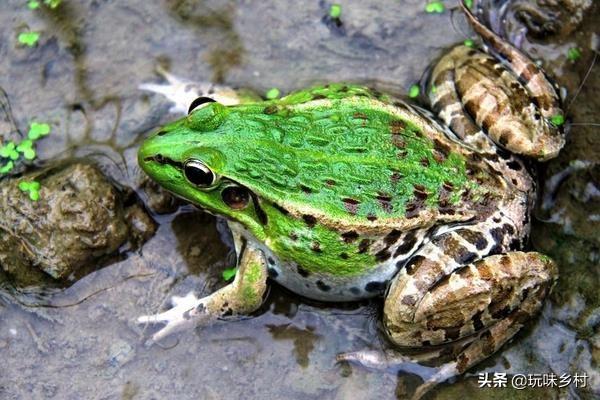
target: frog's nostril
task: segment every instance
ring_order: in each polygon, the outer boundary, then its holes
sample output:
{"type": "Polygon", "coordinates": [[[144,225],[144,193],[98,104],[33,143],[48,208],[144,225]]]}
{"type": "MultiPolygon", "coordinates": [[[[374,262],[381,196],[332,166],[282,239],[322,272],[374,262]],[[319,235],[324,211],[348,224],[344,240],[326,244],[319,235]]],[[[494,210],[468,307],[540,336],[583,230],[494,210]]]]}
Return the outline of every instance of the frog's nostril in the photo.
{"type": "Polygon", "coordinates": [[[160,131],[155,135],[158,136],[162,136],[166,134],[168,132],[164,130],[162,130],[160,131]]]}

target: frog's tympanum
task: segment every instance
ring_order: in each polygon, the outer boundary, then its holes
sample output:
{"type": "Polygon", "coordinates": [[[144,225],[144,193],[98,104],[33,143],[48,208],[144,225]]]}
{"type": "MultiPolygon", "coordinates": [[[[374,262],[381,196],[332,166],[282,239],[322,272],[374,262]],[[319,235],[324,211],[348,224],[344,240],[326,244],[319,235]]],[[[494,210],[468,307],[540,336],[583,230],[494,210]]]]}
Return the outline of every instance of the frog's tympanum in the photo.
{"type": "Polygon", "coordinates": [[[426,111],[359,85],[333,84],[296,92],[278,100],[242,102],[227,106],[206,97],[195,100],[187,117],[167,125],[144,142],[139,152],[139,163],[146,173],[164,188],[211,213],[227,218],[239,259],[235,281],[209,296],[197,300],[193,295],[175,299],[175,307],[163,313],[139,318],[140,322],[167,323],[155,336],[155,340],[185,326],[204,325],[223,316],[250,313],[258,308],[266,291],[267,277],[300,295],[317,300],[342,302],[385,295],[382,327],[396,346],[430,349],[446,348],[453,361],[447,365],[443,377],[462,372],[496,351],[538,311],[558,275],[554,261],[539,253],[522,251],[528,236],[530,208],[535,197],[535,184],[519,156],[542,160],[555,157],[564,143],[559,96],[540,68],[477,21],[469,11],[465,10],[470,23],[486,43],[485,52],[461,45],[452,49],[434,66],[426,85],[432,108],[443,124],[426,111]]]}

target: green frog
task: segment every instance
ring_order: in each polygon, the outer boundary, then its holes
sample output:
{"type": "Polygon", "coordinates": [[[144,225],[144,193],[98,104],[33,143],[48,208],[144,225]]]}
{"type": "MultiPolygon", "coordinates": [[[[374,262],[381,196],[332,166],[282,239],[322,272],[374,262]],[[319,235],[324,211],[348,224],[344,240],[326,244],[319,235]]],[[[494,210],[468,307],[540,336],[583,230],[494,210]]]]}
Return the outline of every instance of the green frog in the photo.
{"type": "MultiPolygon", "coordinates": [[[[166,323],[153,337],[154,341],[185,327],[204,325],[226,316],[251,314],[263,303],[269,279],[300,295],[321,301],[344,302],[384,295],[382,327],[393,344],[443,354],[451,359],[437,379],[461,373],[495,352],[538,311],[558,275],[554,261],[540,253],[522,251],[528,237],[530,208],[535,198],[535,184],[520,156],[543,160],[555,157],[564,143],[561,125],[553,122],[562,115],[556,89],[532,61],[483,25],[463,6],[470,23],[485,42],[485,51],[459,45],[438,60],[425,84],[434,113],[366,87],[339,83],[298,91],[276,100],[258,100],[232,95],[219,103],[207,95],[194,100],[186,117],[164,126],[139,148],[139,164],[149,176],[167,190],[213,214],[225,218],[233,235],[239,265],[233,282],[203,299],[192,295],[174,299],[175,307],[162,313],[138,318],[140,323],[166,323]]],[[[351,353],[339,359],[358,359],[368,364],[373,358],[367,353],[351,353]]]]}

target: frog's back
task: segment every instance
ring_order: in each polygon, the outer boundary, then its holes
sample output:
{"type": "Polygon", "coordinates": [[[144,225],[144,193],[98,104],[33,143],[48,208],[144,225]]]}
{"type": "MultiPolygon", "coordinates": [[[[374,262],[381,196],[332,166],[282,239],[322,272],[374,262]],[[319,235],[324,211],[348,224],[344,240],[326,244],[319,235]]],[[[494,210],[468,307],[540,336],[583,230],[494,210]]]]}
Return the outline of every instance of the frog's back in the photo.
{"type": "MultiPolygon", "coordinates": [[[[228,136],[227,140],[236,151],[227,155],[228,161],[225,174],[259,194],[261,198],[286,207],[285,211],[298,216],[310,216],[326,226],[334,226],[339,230],[346,228],[364,232],[380,231],[386,227],[405,230],[434,224],[471,218],[491,191],[485,181],[492,178],[474,154],[442,133],[444,129],[421,112],[403,103],[358,86],[330,85],[326,87],[296,93],[275,103],[260,103],[234,107],[222,129],[228,136]],[[241,111],[236,118],[236,110],[241,111]]],[[[223,136],[219,142],[223,149],[223,136]]]]}

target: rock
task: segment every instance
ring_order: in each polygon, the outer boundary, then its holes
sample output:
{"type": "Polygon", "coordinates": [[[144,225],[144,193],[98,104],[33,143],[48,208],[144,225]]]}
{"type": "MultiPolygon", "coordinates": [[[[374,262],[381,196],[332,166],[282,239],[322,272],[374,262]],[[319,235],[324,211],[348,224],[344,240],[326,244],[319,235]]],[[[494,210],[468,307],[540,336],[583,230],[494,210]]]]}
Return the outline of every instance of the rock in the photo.
{"type": "Polygon", "coordinates": [[[120,193],[98,169],[92,165],[83,163],[70,163],[31,173],[19,178],[4,182],[0,188],[0,266],[12,275],[19,284],[33,284],[47,279],[46,274],[55,279],[65,279],[91,265],[97,265],[94,260],[113,253],[132,236],[137,240],[146,240],[154,231],[153,221],[139,206],[125,211],[120,193]],[[30,199],[31,193],[18,187],[21,182],[39,182],[39,200],[30,199]],[[133,222],[131,230],[126,221],[126,216],[133,222]]]}

